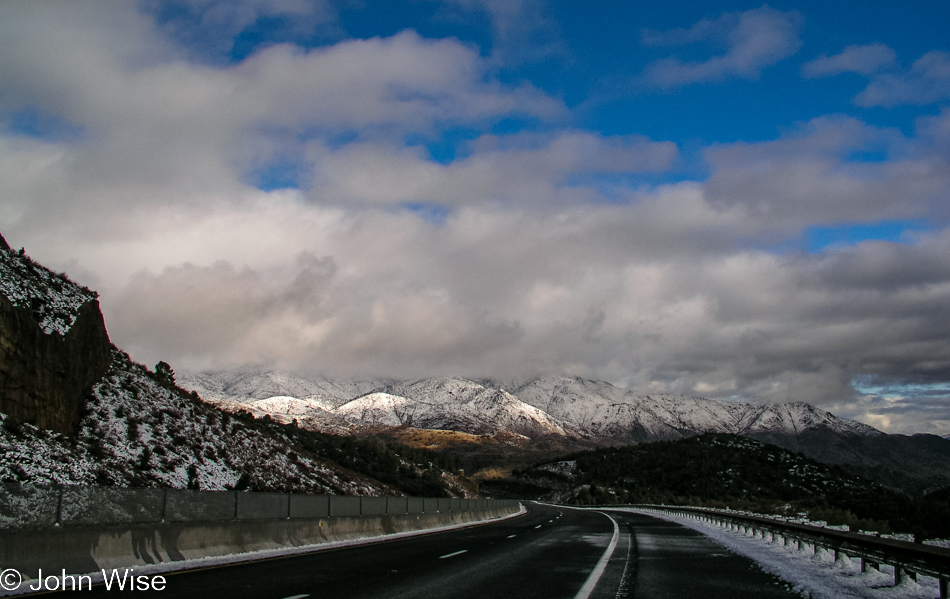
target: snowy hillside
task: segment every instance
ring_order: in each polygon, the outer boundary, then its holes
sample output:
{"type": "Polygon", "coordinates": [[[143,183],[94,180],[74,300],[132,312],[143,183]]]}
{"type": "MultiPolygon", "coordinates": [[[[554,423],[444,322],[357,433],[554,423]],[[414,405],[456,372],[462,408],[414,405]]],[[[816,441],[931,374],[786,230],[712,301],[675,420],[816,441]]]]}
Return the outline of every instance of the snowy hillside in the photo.
{"type": "Polygon", "coordinates": [[[409,425],[418,428],[454,430],[476,434],[490,434],[502,431],[530,436],[558,435],[563,436],[574,436],[581,433],[568,424],[561,422],[535,407],[527,404],[505,391],[484,386],[471,380],[456,378],[433,378],[387,386],[384,392],[371,393],[342,405],[334,412],[355,423],[395,426],[409,425]]]}
{"type": "Polygon", "coordinates": [[[194,487],[213,491],[243,486],[255,489],[347,494],[393,494],[393,488],[329,463],[284,434],[235,418],[159,382],[145,368],[130,361],[126,355],[117,351],[111,370],[94,388],[75,441],[4,416],[0,439],[0,482],[28,481],[39,484],[93,484],[123,486],[147,486],[194,487]]]}
{"type": "Polygon", "coordinates": [[[364,380],[348,379],[329,380],[318,378],[304,378],[291,373],[266,370],[254,367],[243,367],[227,370],[206,371],[198,374],[183,374],[179,376],[179,384],[186,388],[197,392],[205,399],[230,399],[248,403],[252,400],[263,400],[278,396],[306,400],[308,404],[322,409],[335,408],[355,398],[383,387],[392,382],[385,379],[368,379],[364,380]]]}
{"type": "Polygon", "coordinates": [[[552,416],[590,430],[592,434],[610,437],[671,438],[707,432],[717,432],[749,435],[763,433],[795,435],[817,427],[826,427],[840,434],[867,435],[884,434],[868,426],[840,418],[801,402],[778,404],[749,404],[661,394],[641,394],[621,389],[607,383],[567,377],[547,377],[531,380],[512,392],[525,402],[543,409],[552,416]]]}
{"type": "Polygon", "coordinates": [[[10,249],[2,249],[6,245],[4,241],[0,245],[0,293],[8,298],[14,306],[31,310],[44,333],[64,335],[73,325],[77,317],[79,307],[88,302],[97,299],[96,293],[86,288],[77,285],[61,274],[55,273],[35,263],[26,255],[10,249]]]}

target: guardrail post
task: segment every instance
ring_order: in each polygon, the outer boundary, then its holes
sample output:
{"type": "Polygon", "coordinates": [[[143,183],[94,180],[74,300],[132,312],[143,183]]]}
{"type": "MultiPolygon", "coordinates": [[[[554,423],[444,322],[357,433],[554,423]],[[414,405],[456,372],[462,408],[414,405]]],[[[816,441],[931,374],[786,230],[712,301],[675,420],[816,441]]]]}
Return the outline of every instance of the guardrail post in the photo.
{"type": "Polygon", "coordinates": [[[162,499],[161,518],[161,522],[165,523],[166,519],[166,510],[167,502],[168,488],[164,486],[163,491],[162,499]]]}
{"type": "Polygon", "coordinates": [[[899,564],[894,564],[894,585],[897,586],[904,579],[908,578],[916,583],[917,577],[916,572],[908,570],[899,564]]]}
{"type": "Polygon", "coordinates": [[[292,494],[288,492],[287,497],[287,514],[286,519],[291,519],[291,500],[292,494]]]}
{"type": "Polygon", "coordinates": [[[948,579],[940,577],[942,578],[938,578],[939,598],[942,599],[948,599],[948,579]]]}

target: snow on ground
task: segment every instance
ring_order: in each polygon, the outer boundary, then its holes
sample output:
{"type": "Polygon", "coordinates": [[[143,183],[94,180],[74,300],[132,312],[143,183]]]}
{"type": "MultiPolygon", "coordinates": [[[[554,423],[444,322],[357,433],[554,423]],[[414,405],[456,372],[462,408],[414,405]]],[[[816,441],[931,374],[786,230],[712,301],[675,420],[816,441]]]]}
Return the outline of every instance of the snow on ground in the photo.
{"type": "Polygon", "coordinates": [[[680,524],[703,534],[732,551],[756,561],[764,570],[773,574],[792,584],[797,592],[811,599],[932,599],[939,596],[938,580],[920,575],[917,582],[907,579],[894,587],[894,567],[882,565],[880,571],[870,570],[861,574],[859,560],[845,558],[843,554],[838,561],[834,561],[834,554],[821,549],[816,554],[810,545],[803,545],[803,550],[798,550],[797,542],[784,546],[780,540],[773,541],[768,535],[764,538],[722,528],[717,525],[659,511],[640,509],[623,509],[628,511],[650,515],[680,524]]]}
{"type": "Polygon", "coordinates": [[[78,310],[84,303],[97,299],[95,292],[75,284],[63,275],[55,273],[35,263],[27,256],[11,250],[0,250],[0,293],[6,296],[14,306],[31,309],[43,333],[65,335],[76,321],[78,310]]]}
{"type": "Polygon", "coordinates": [[[124,487],[159,487],[184,488],[193,483],[203,490],[222,490],[235,487],[245,474],[254,490],[304,493],[360,495],[390,495],[400,493],[392,487],[334,465],[279,430],[266,431],[158,383],[144,367],[131,361],[125,353],[115,352],[112,368],[91,390],[77,436],[68,438],[0,414],[0,483],[26,482],[39,485],[94,485],[124,487]]]}

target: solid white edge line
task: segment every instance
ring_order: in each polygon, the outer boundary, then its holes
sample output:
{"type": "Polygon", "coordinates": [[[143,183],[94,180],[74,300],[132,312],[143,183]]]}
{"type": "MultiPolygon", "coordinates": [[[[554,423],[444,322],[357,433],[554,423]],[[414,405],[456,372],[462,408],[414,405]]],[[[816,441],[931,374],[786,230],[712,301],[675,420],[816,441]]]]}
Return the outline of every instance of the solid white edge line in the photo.
{"type": "Polygon", "coordinates": [[[612,538],[607,548],[597,564],[584,584],[573,599],[587,599],[593,591],[602,576],[611,557],[618,543],[620,534],[619,527],[615,519],[607,513],[598,511],[601,514],[609,518],[613,524],[614,530],[612,538]]]}

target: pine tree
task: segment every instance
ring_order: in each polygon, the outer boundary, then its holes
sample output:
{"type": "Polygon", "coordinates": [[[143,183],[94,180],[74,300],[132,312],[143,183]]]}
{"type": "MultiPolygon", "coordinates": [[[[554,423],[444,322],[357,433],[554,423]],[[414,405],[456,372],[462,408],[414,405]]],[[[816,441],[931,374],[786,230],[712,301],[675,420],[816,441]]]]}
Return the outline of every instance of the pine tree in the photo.
{"type": "Polygon", "coordinates": [[[164,386],[171,387],[175,385],[175,373],[169,364],[163,361],[159,361],[155,366],[155,372],[158,382],[164,386]]]}

